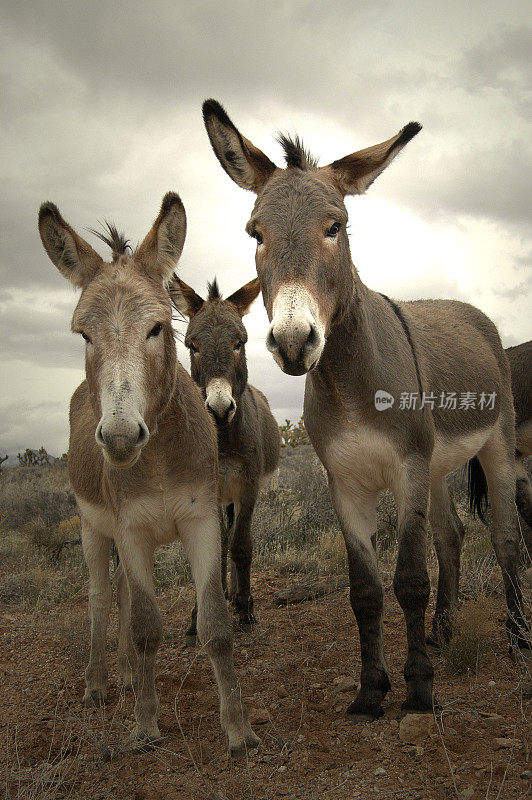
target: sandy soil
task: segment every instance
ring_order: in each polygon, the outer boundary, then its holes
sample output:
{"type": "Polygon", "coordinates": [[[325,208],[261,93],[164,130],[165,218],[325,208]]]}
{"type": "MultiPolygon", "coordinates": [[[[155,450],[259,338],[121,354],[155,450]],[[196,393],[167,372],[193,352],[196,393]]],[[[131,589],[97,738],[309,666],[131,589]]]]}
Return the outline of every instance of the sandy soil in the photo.
{"type": "Polygon", "coordinates": [[[228,757],[225,740],[219,725],[214,679],[204,652],[185,648],[182,636],[193,596],[190,587],[172,589],[160,598],[166,633],[159,655],[157,684],[161,703],[160,726],[165,738],[154,751],[134,755],[119,752],[130,728],[133,699],[121,691],[116,670],[116,611],[113,615],[109,636],[110,700],[105,710],[84,711],[81,706],[88,627],[85,605],[30,614],[10,611],[0,613],[0,651],[2,763],[1,772],[6,798],[71,798],[149,800],[164,798],[235,800],[391,798],[470,798],[523,798],[531,794],[529,751],[531,740],[531,686],[529,673],[509,659],[503,628],[504,608],[501,596],[494,600],[492,647],[473,675],[459,677],[448,672],[440,655],[434,657],[436,695],[443,709],[432,729],[413,743],[400,739],[401,702],[405,690],[401,671],[405,655],[404,621],[387,579],[384,636],[393,687],[385,702],[385,717],[369,725],[353,724],[344,713],[354,693],[350,686],[358,672],[359,644],[347,590],[299,605],[278,608],[272,601],[273,593],[291,580],[264,571],[253,576],[260,624],[253,634],[236,633],[235,658],[250,714],[263,743],[248,759],[234,764],[228,757]]]}

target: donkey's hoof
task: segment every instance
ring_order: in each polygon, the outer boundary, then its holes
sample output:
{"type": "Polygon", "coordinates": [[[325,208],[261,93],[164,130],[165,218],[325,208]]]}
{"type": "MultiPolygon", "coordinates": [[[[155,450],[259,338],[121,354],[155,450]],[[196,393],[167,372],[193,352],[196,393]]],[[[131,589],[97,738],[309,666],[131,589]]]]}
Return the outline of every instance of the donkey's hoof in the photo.
{"type": "Polygon", "coordinates": [[[360,693],[348,707],[347,713],[351,721],[358,723],[368,723],[380,718],[385,714],[381,704],[382,698],[382,692],[369,693],[371,694],[360,693]]]}
{"type": "Polygon", "coordinates": [[[371,723],[380,718],[384,715],[384,711],[382,708],[377,711],[371,714],[361,713],[359,712],[351,713],[348,708],[347,712],[350,720],[355,723],[360,724],[366,724],[371,723]]]}
{"type": "Polygon", "coordinates": [[[160,741],[161,741],[162,737],[157,724],[146,728],[136,725],[128,738],[124,749],[128,752],[139,753],[150,749],[160,741]]]}
{"type": "Polygon", "coordinates": [[[257,749],[261,745],[261,740],[253,731],[249,725],[248,725],[243,739],[235,741],[230,741],[230,752],[231,758],[237,759],[246,755],[249,751],[257,749]]]}
{"type": "Polygon", "coordinates": [[[93,688],[91,689],[87,688],[83,697],[82,703],[86,708],[90,708],[99,707],[105,704],[107,700],[107,694],[105,689],[99,688],[93,688]]]}
{"type": "Polygon", "coordinates": [[[407,697],[400,707],[404,711],[411,711],[421,713],[428,712],[432,712],[435,703],[432,691],[432,684],[427,681],[409,681],[407,685],[407,697]]]}
{"type": "Polygon", "coordinates": [[[257,624],[257,620],[252,613],[250,613],[239,617],[238,621],[238,625],[241,630],[245,632],[251,632],[257,624]]]}

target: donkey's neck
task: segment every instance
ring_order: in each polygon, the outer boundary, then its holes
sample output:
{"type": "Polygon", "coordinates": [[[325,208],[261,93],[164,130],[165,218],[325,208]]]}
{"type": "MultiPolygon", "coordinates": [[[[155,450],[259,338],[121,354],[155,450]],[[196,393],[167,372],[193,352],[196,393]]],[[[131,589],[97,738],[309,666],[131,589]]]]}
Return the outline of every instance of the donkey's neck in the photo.
{"type": "Polygon", "coordinates": [[[318,365],[307,377],[315,393],[323,399],[327,399],[335,405],[352,405],[363,406],[369,402],[373,403],[374,394],[383,368],[383,356],[382,351],[383,331],[378,329],[382,322],[381,305],[386,302],[382,296],[371,290],[356,276],[355,283],[356,289],[338,321],[332,326],[323,352],[318,365]]]}

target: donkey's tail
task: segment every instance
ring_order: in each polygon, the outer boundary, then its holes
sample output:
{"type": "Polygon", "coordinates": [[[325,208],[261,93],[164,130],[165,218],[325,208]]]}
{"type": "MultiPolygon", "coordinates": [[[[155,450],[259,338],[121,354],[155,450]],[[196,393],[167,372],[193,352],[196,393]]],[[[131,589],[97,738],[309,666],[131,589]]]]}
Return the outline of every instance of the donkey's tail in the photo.
{"type": "Polygon", "coordinates": [[[473,516],[477,515],[485,523],[485,514],[488,504],[488,490],[487,481],[483,470],[477,455],[468,461],[468,493],[469,509],[473,516]]]}

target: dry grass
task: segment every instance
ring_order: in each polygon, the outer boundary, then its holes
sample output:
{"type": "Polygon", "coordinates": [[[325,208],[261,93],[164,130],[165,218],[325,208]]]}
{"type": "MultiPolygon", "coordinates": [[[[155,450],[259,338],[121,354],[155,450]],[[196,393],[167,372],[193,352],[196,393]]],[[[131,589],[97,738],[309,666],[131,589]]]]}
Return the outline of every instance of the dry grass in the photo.
{"type": "MultiPolygon", "coordinates": [[[[0,480],[0,568],[0,604],[35,614],[61,604],[64,657],[80,674],[87,660],[88,620],[80,626],[79,615],[68,616],[72,600],[86,599],[86,572],[79,543],[79,526],[63,464],[2,471],[0,480]]],[[[254,565],[282,574],[321,576],[347,573],[345,547],[330,502],[323,471],[310,448],[287,448],[278,482],[261,494],[254,516],[254,565]]],[[[88,747],[99,752],[105,760],[131,724],[121,698],[109,727],[99,728],[99,716],[77,712],[78,695],[61,699],[50,732],[50,756],[33,767],[22,766],[17,757],[18,729],[8,729],[4,749],[9,767],[6,782],[10,797],[19,800],[42,800],[63,797],[78,797],[76,779],[88,747]]],[[[502,583],[486,527],[466,515],[462,496],[456,488],[458,510],[467,530],[462,559],[461,595],[462,603],[455,620],[454,635],[443,653],[446,668],[454,674],[476,674],[491,647],[494,625],[500,630],[496,609],[501,607],[502,583]]],[[[190,570],[180,543],[174,543],[157,551],[155,562],[155,585],[159,593],[190,582],[190,570]]],[[[393,572],[397,540],[395,504],[388,492],[381,497],[378,510],[378,539],[386,576],[393,572]]],[[[523,708],[521,727],[515,734],[524,742],[532,740],[532,721],[526,714],[526,699],[532,696],[531,666],[521,663],[513,697],[523,708]]],[[[433,552],[430,563],[432,577],[438,574],[433,552]]],[[[157,751],[162,759],[167,756],[164,747],[157,751]]]]}
{"type": "Polygon", "coordinates": [[[48,525],[61,522],[76,514],[76,506],[73,494],[70,489],[66,464],[60,462],[50,465],[23,467],[16,467],[2,470],[0,474],[0,508],[2,512],[2,526],[7,527],[18,528],[38,518],[48,525]]]}
{"type": "Polygon", "coordinates": [[[455,615],[453,627],[453,634],[449,642],[443,649],[443,654],[448,668],[455,674],[464,674],[478,671],[479,662],[485,653],[489,651],[493,635],[493,617],[496,612],[496,608],[491,600],[483,594],[465,600],[455,615]]]}

